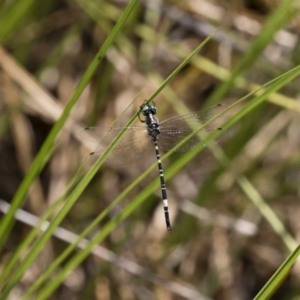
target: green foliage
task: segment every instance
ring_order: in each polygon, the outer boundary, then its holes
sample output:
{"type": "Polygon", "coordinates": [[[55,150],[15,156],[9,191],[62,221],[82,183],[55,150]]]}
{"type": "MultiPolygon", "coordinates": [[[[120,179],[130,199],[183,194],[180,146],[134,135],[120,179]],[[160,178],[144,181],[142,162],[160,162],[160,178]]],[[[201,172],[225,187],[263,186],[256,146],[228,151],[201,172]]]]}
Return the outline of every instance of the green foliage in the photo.
{"type": "MultiPolygon", "coordinates": [[[[291,66],[265,83],[248,80],[247,73],[251,71],[258,74],[260,70],[253,67],[264,51],[272,42],[275,34],[293,19],[297,10],[291,8],[294,1],[283,1],[268,17],[260,32],[244,54],[239,55],[239,59],[231,71],[219,66],[203,54],[213,48],[212,42],[223,28],[216,30],[190,50],[173,40],[165,33],[172,27],[154,11],[133,0],[122,9],[108,2],[78,1],[76,8],[82,15],[80,24],[75,23],[63,32],[63,37],[49,53],[48,58],[36,68],[36,82],[46,69],[55,68],[64,63],[65,47],[69,40],[81,36],[99,46],[93,58],[85,58],[88,62],[86,69],[39,150],[19,187],[14,194],[9,211],[3,216],[0,226],[0,250],[5,250],[16,221],[15,217],[17,210],[23,207],[34,184],[49,161],[53,158],[60,143],[59,137],[73,121],[71,115],[87,88],[91,88],[100,100],[95,105],[101,113],[114,105],[113,101],[103,99],[118,94],[124,85],[133,80],[132,89],[140,86],[141,75],[137,75],[139,70],[151,87],[147,97],[148,102],[159,99],[162,114],[166,114],[173,108],[177,114],[188,113],[189,109],[183,103],[179,94],[188,94],[190,81],[206,72],[222,82],[210,95],[204,104],[215,103],[233,91],[231,104],[227,104],[224,110],[212,117],[204,127],[217,120],[223,120],[221,128],[227,132],[235,131],[235,138],[229,136],[229,146],[207,146],[220,167],[213,168],[197,189],[196,204],[211,207],[223,206],[224,214],[239,219],[239,209],[245,216],[249,207],[257,212],[254,218],[262,218],[268,226],[267,232],[271,232],[290,255],[254,299],[267,299],[276,292],[299,256],[299,247],[272,201],[280,196],[269,191],[259,180],[264,173],[257,164],[270,163],[267,153],[274,155],[274,149],[280,143],[269,134],[270,140],[265,137],[266,145],[254,158],[248,157],[249,165],[241,160],[243,156],[247,158],[247,142],[263,131],[278,114],[272,107],[300,112],[300,106],[291,96],[297,88],[300,66],[291,66]],[[157,45],[171,57],[166,68],[158,66],[162,74],[156,73],[154,68],[148,71],[155,59],[157,45]],[[126,67],[130,70],[118,85],[114,85],[113,69],[125,72],[126,67]],[[217,188],[218,181],[228,195],[217,201],[223,193],[221,188],[217,188]],[[246,96],[237,99],[241,89],[246,96]],[[144,11],[145,22],[141,22],[140,17],[144,11]],[[240,204],[240,199],[251,200],[240,204]],[[94,80],[100,72],[100,80],[94,80]],[[271,111],[267,119],[266,109],[271,111]],[[235,203],[237,208],[229,211],[235,203]]],[[[116,240],[120,248],[126,248],[124,240],[136,237],[140,242],[137,247],[150,252],[151,234],[148,241],[143,219],[130,225],[126,223],[129,218],[139,220],[138,209],[145,207],[145,203],[159,188],[159,178],[151,179],[151,174],[157,167],[155,163],[119,191],[111,203],[100,202],[101,211],[91,209],[90,219],[84,221],[84,229],[77,235],[76,239],[53,257],[51,262],[35,281],[28,285],[22,295],[22,299],[49,299],[68,278],[70,274],[81,267],[99,244],[107,243],[107,247],[116,240]],[[84,248],[79,247],[84,242],[84,248]]],[[[72,213],[85,197],[91,199],[98,198],[88,189],[94,184],[104,200],[107,196],[98,178],[98,170],[108,177],[103,165],[126,131],[124,128],[102,155],[87,171],[82,164],[58,198],[42,212],[38,222],[15,248],[1,268],[0,281],[0,299],[7,299],[50,242],[55,233],[68,217],[72,220],[72,213]],[[50,221],[45,229],[45,221],[50,221]]],[[[170,264],[163,273],[168,274],[164,280],[153,279],[147,272],[134,274],[155,284],[164,286],[171,279],[179,282],[182,278],[176,279],[176,272],[170,275],[173,269],[184,269],[175,256],[177,250],[199,248],[199,233],[205,231],[192,216],[186,215],[174,221],[173,231],[169,237],[164,236],[164,243],[157,237],[156,249],[162,254],[158,259],[154,254],[152,263],[165,260],[170,264]]],[[[6,3],[0,0],[0,39],[5,47],[14,49],[18,41],[13,39],[23,32],[31,32],[32,24],[38,23],[49,12],[55,9],[55,5],[47,1],[42,13],[35,13],[39,4],[34,1],[26,1],[6,3]]],[[[170,152],[161,157],[164,163],[171,162],[165,169],[165,176],[169,186],[188,166],[193,164],[206,145],[217,139],[218,135],[211,135],[194,151],[185,153],[175,158],[170,152]]],[[[212,282],[202,291],[213,296],[214,291],[223,286],[222,280],[211,282],[215,271],[208,271],[202,283],[212,282]]],[[[25,51],[24,66],[31,55],[30,37],[27,42],[19,41],[25,51]]],[[[273,164],[274,174],[282,175],[289,161],[287,157],[281,165],[273,164]]],[[[13,115],[10,121],[7,117],[1,119],[5,125],[2,133],[15,120],[13,115]]],[[[223,251],[223,245],[212,241],[214,252],[223,251]]],[[[91,112],[91,122],[97,122],[97,108],[91,112]]],[[[137,118],[137,111],[128,122],[128,126],[133,125],[137,118]]],[[[112,268],[108,267],[99,278],[104,279],[112,268]]],[[[217,228],[222,227],[217,219],[210,222],[217,228]]],[[[27,88],[16,80],[30,95],[30,79],[27,88]]],[[[293,153],[294,159],[299,167],[299,154],[293,153]]],[[[189,262],[197,269],[197,257],[189,262]]],[[[195,284],[195,294],[200,289],[195,284]]],[[[191,93],[197,93],[197,85],[191,93]]],[[[91,204],[97,205],[97,201],[91,200],[91,204]]],[[[22,114],[22,107],[16,114],[22,114]]],[[[290,130],[287,124],[283,130],[290,130]]],[[[235,252],[242,252],[241,247],[235,252]]]]}

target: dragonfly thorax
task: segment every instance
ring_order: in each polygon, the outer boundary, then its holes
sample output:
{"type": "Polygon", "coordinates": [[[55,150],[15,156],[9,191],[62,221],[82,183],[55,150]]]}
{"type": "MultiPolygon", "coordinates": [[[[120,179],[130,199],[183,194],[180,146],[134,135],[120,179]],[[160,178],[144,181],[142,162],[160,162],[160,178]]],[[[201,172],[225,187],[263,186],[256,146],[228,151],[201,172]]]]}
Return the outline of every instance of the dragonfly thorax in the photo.
{"type": "Polygon", "coordinates": [[[151,104],[147,104],[147,101],[145,100],[144,104],[140,106],[139,117],[140,121],[146,123],[148,132],[153,141],[157,140],[157,138],[160,132],[159,126],[159,122],[157,118],[155,116],[156,112],[156,108],[154,103],[153,100],[151,104]],[[140,117],[140,114],[143,114],[145,118],[143,121],[140,117]]]}
{"type": "Polygon", "coordinates": [[[151,138],[156,140],[160,132],[159,123],[158,119],[154,116],[154,115],[150,114],[146,116],[145,121],[145,122],[147,126],[148,133],[151,137],[151,138]]]}

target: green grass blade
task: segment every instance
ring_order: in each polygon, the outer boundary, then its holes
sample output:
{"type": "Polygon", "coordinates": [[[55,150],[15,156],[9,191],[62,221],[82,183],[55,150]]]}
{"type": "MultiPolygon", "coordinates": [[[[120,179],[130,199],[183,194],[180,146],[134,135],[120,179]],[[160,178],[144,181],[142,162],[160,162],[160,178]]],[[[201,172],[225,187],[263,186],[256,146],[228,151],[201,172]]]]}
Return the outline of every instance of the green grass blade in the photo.
{"type": "Polygon", "coordinates": [[[0,287],[5,282],[9,280],[10,274],[13,274],[13,270],[15,270],[19,267],[19,263],[20,257],[24,257],[24,255],[29,247],[34,241],[38,236],[41,230],[40,228],[43,224],[55,211],[60,204],[61,206],[63,202],[67,197],[67,196],[77,183],[81,175],[81,169],[79,169],[66,189],[65,193],[49,207],[41,217],[36,225],[30,232],[15,251],[9,260],[6,264],[0,275],[0,287]]]}
{"type": "MultiPolygon", "coordinates": [[[[241,60],[237,63],[232,71],[230,76],[228,80],[222,83],[220,87],[210,96],[208,102],[215,102],[222,98],[229,90],[233,84],[238,75],[244,71],[254,62],[264,49],[270,42],[273,38],[273,35],[285,24],[292,18],[291,9],[292,5],[296,0],[288,0],[286,1],[282,1],[274,12],[266,22],[266,23],[261,29],[260,33],[255,40],[251,45],[247,52],[243,55],[241,60]]],[[[295,14],[296,10],[292,13],[295,14]]]]}
{"type": "Polygon", "coordinates": [[[253,300],[263,300],[270,299],[270,298],[275,292],[282,282],[286,277],[290,271],[292,269],[291,268],[298,258],[300,254],[300,246],[298,246],[277,270],[275,273],[261,290],[256,296],[253,300]]]}
{"type": "MultiPolygon", "coordinates": [[[[76,103],[80,95],[88,83],[90,79],[107,50],[111,45],[119,32],[122,28],[128,16],[137,3],[137,0],[133,0],[128,5],[120,19],[117,23],[112,31],[85,73],[78,85],[72,97],[66,106],[62,115],[51,131],[32,165],[31,169],[21,185],[14,199],[10,210],[3,220],[0,233],[1,234],[0,245],[2,247],[13,225],[14,219],[14,214],[16,210],[21,204],[32,181],[41,169],[41,163],[45,162],[44,158],[47,154],[48,150],[51,149],[55,139],[65,122],[71,110],[76,103]]],[[[35,248],[22,263],[20,268],[7,285],[2,295],[7,296],[12,288],[18,283],[22,275],[33,261],[46,242],[50,237],[53,231],[67,213],[81,193],[85,186],[82,184],[74,191],[73,196],[66,204],[55,219],[49,228],[40,239],[35,248]]],[[[105,157],[102,158],[91,171],[86,174],[86,179],[83,181],[87,184],[96,172],[98,167],[100,166],[105,157]]]]}
{"type": "MultiPolygon", "coordinates": [[[[192,65],[210,75],[222,81],[225,81],[230,78],[231,74],[230,71],[202,56],[198,55],[199,56],[195,56],[191,63],[192,65]]],[[[179,58],[183,58],[188,55],[188,51],[180,45],[174,45],[168,41],[162,36],[157,35],[153,29],[147,26],[143,25],[139,25],[135,30],[138,36],[148,41],[154,42],[158,38],[163,41],[173,54],[179,58]]],[[[269,101],[277,105],[300,112],[300,107],[299,103],[281,94],[270,94],[269,101]]],[[[260,86],[256,83],[250,82],[244,78],[239,74],[235,79],[233,83],[236,88],[242,89],[249,92],[259,90],[260,86]]]]}
{"type": "Polygon", "coordinates": [[[0,43],[1,43],[18,27],[19,27],[22,22],[19,20],[23,20],[28,14],[32,5],[33,5],[35,1],[33,0],[24,0],[26,1],[21,1],[13,2],[13,5],[3,14],[1,14],[0,29],[0,43]]]}
{"type": "Polygon", "coordinates": [[[172,79],[188,64],[195,55],[195,54],[199,52],[202,47],[210,40],[212,36],[208,36],[195,50],[191,52],[181,64],[167,77],[156,91],[149,97],[148,102],[150,102],[155,99],[155,98],[164,88],[167,84],[169,84],[172,79]]]}
{"type": "Polygon", "coordinates": [[[66,121],[72,108],[73,108],[84,89],[86,87],[97,68],[99,63],[103,58],[107,50],[114,41],[118,33],[122,28],[128,16],[137,3],[137,0],[132,0],[129,4],[121,17],[93,60],[87,70],[84,74],[58,121],[56,122],[35,159],[28,173],[22,182],[12,202],[11,208],[7,215],[4,217],[0,227],[0,251],[10,232],[14,222],[14,214],[17,208],[21,206],[23,201],[32,182],[37,175],[41,170],[43,166],[41,162],[45,162],[43,158],[47,155],[47,153],[52,146],[56,138],[66,121]]]}
{"type": "Polygon", "coordinates": [[[288,232],[281,221],[260,194],[246,177],[238,173],[232,165],[231,167],[230,161],[223,151],[220,149],[215,148],[213,151],[214,154],[226,169],[230,171],[235,180],[239,185],[240,187],[255,206],[259,210],[261,214],[279,236],[282,240],[285,245],[290,252],[294,251],[298,243],[295,240],[288,232]]]}

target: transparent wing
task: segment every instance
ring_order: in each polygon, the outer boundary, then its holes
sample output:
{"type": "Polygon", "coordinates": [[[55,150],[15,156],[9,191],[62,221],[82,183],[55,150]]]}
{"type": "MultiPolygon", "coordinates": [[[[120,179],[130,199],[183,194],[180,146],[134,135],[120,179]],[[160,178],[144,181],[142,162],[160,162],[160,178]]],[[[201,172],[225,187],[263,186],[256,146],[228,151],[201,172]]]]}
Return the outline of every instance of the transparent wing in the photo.
{"type": "Polygon", "coordinates": [[[113,127],[86,127],[83,131],[82,129],[81,136],[82,138],[91,142],[97,143],[101,142],[110,144],[117,135],[124,129],[128,132],[133,133],[131,132],[137,131],[141,132],[146,131],[147,133],[147,129],[145,125],[135,125],[133,126],[129,126],[125,127],[121,126],[113,127]]]}
{"type": "MultiPolygon", "coordinates": [[[[83,131],[81,136],[85,139],[93,142],[98,143],[98,148],[91,154],[93,161],[104,153],[108,146],[122,130],[126,130],[122,138],[113,150],[108,159],[109,162],[116,165],[130,163],[142,158],[154,151],[153,143],[149,135],[145,125],[133,125],[135,126],[121,127],[88,127],[83,131]]],[[[170,150],[176,146],[203,124],[207,123],[211,118],[224,109],[224,105],[219,104],[203,110],[182,116],[170,118],[160,123],[160,133],[158,136],[158,141],[160,149],[166,152],[170,150]]],[[[217,137],[212,142],[218,141],[221,129],[213,122],[199,131],[184,143],[176,148],[175,151],[189,151],[199,146],[202,141],[207,138],[211,133],[217,137]]]]}
{"type": "MultiPolygon", "coordinates": [[[[191,134],[198,128],[202,125],[208,122],[214,116],[218,113],[223,110],[225,106],[221,104],[219,104],[203,110],[182,116],[170,118],[160,123],[160,133],[158,138],[158,142],[160,147],[163,151],[168,151],[179,144],[180,142],[191,134]]],[[[221,128],[217,126],[216,122],[212,122],[203,128],[194,135],[183,144],[177,147],[175,150],[181,152],[192,150],[198,146],[204,140],[211,134],[215,135],[215,139],[210,142],[217,142],[221,133],[223,136],[223,132],[221,128]]]]}
{"type": "Polygon", "coordinates": [[[142,158],[148,154],[152,151],[154,154],[154,147],[151,139],[148,134],[147,129],[144,125],[139,126],[119,127],[87,127],[84,131],[82,135],[83,138],[90,141],[95,142],[99,144],[95,151],[91,153],[91,159],[95,160],[104,153],[109,145],[117,136],[124,128],[126,131],[108,158],[108,162],[115,165],[126,164],[130,163],[142,158]]]}

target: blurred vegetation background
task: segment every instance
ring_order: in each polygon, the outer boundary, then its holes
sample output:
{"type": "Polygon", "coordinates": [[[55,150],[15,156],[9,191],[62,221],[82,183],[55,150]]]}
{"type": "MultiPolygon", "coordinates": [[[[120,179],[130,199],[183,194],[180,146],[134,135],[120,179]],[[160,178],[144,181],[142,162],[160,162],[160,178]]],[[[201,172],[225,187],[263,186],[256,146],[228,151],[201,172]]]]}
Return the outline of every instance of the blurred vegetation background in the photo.
{"type": "MultiPolygon", "coordinates": [[[[299,77],[285,85],[278,93],[269,95],[262,104],[245,112],[244,116],[229,129],[216,147],[206,149],[180,165],[182,154],[174,154],[163,161],[166,175],[171,219],[173,231],[166,232],[154,154],[129,165],[103,164],[84,191],[76,194],[76,200],[60,223],[52,222],[68,201],[90,166],[87,160],[97,145],[82,139],[81,130],[86,126],[126,125],[142,104],[199,44],[211,35],[210,39],[196,56],[185,66],[155,99],[160,121],[179,114],[198,110],[216,103],[235,106],[218,119],[222,122],[234,119],[240,109],[254,98],[237,103],[239,99],[299,64],[299,38],[300,20],[295,1],[239,0],[138,1],[126,17],[124,26],[110,45],[99,65],[81,88],[87,70],[95,65],[94,58],[128,5],[128,1],[81,1],[32,1],[0,1],[0,197],[2,250],[0,258],[0,299],[189,299],[244,300],[253,299],[296,246],[299,239],[300,225],[299,195],[300,165],[299,77]],[[48,150],[47,155],[37,156],[44,142],[69,102],[79,96],[66,123],[57,128],[58,137],[48,150]],[[55,226],[49,237],[42,240],[43,234],[38,229],[29,241],[38,220],[42,216],[55,226]],[[106,209],[108,213],[85,236],[86,240],[77,247],[73,241],[106,209]],[[40,164],[33,179],[24,184],[27,188],[21,191],[20,186],[34,159],[40,164]],[[8,219],[12,228],[4,227],[9,204],[20,198],[18,214],[8,219]],[[85,243],[98,235],[94,246],[84,252],[85,243]],[[118,204],[108,206],[134,183],[118,204]],[[75,245],[61,260],[54,263],[70,245],[75,245]],[[144,177],[140,177],[153,163],[153,167],[144,177]],[[83,166],[84,172],[76,173],[83,166]]],[[[300,266],[296,263],[274,292],[272,299],[300,299],[300,266]]]]}

